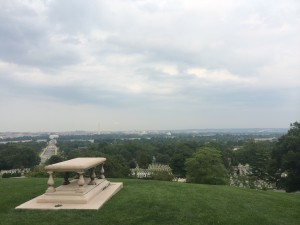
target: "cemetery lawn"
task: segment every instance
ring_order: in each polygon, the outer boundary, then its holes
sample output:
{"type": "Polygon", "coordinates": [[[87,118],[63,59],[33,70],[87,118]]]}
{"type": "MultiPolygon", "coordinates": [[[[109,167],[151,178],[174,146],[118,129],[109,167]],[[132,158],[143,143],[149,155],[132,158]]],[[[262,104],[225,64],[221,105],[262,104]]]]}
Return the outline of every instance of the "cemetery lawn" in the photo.
{"type": "MultiPolygon", "coordinates": [[[[16,206],[45,192],[47,179],[43,178],[31,178],[19,179],[10,178],[6,179],[0,179],[0,225],[48,225],[61,224],[84,225],[138,225],[151,224],[159,225],[163,224],[170,225],[208,224],[249,225],[293,225],[300,224],[300,194],[295,194],[281,193],[269,191],[261,191],[224,186],[218,186],[191,184],[158,181],[126,179],[108,179],[112,181],[120,181],[124,183],[124,188],[110,200],[98,211],[71,210],[44,211],[40,210],[14,210],[16,206]]],[[[63,182],[59,179],[57,183],[63,182]]]]}

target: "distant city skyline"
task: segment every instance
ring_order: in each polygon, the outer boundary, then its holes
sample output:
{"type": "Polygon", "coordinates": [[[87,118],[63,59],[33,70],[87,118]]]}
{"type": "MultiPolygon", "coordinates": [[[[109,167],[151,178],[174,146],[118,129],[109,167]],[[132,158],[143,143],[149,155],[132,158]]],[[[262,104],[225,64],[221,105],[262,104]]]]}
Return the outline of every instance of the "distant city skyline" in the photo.
{"type": "Polygon", "coordinates": [[[4,144],[10,142],[14,143],[23,142],[28,142],[34,140],[31,138],[39,138],[35,141],[40,142],[47,142],[48,137],[45,140],[45,135],[50,137],[48,139],[55,139],[64,136],[75,136],[79,137],[86,136],[92,139],[88,140],[93,142],[92,136],[94,137],[100,135],[116,135],[122,139],[124,138],[130,140],[144,138],[151,138],[152,135],[159,135],[171,137],[175,137],[178,135],[205,136],[213,136],[218,134],[239,135],[250,135],[254,137],[256,136],[255,140],[271,140],[288,132],[288,128],[244,128],[242,129],[197,129],[175,130],[138,130],[116,131],[103,131],[99,132],[91,131],[61,131],[31,132],[0,132],[0,144],[4,144]],[[134,137],[131,135],[138,135],[134,137]],[[124,135],[123,137],[119,135],[124,135]],[[126,136],[129,135],[129,137],[126,136]]]}
{"type": "Polygon", "coordinates": [[[293,0],[280,1],[214,0],[185,1],[181,0],[114,0],[108,1],[52,0],[20,1],[0,1],[0,132],[26,132],[69,131],[81,130],[88,131],[162,130],[252,128],[288,128],[291,122],[300,121],[300,2],[293,0]]]}

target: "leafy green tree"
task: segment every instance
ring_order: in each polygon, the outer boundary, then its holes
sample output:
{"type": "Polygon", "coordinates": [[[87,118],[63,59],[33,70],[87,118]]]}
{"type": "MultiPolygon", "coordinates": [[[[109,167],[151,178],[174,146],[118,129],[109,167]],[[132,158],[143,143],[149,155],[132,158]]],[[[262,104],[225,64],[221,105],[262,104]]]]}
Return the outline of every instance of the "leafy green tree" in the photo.
{"type": "Polygon", "coordinates": [[[154,171],[152,175],[151,174],[152,178],[152,179],[156,180],[171,181],[173,180],[174,176],[167,171],[154,171]]]}
{"type": "Polygon", "coordinates": [[[45,166],[43,165],[38,165],[36,166],[25,176],[30,177],[48,177],[49,175],[49,173],[48,175],[45,169],[45,166]]]}
{"type": "Polygon", "coordinates": [[[0,154],[0,169],[4,169],[25,168],[30,168],[40,163],[40,158],[35,150],[29,147],[25,146],[21,146],[14,144],[7,144],[1,149],[0,154]]]}
{"type": "Polygon", "coordinates": [[[46,161],[46,165],[48,165],[58,163],[64,161],[64,158],[58,155],[54,155],[52,156],[46,161]]]}
{"type": "Polygon", "coordinates": [[[189,143],[179,143],[175,146],[175,152],[172,156],[170,162],[170,166],[174,175],[178,177],[185,177],[186,175],[186,173],[185,162],[187,158],[191,157],[194,151],[188,144],[189,143]]]}
{"type": "Polygon", "coordinates": [[[137,155],[136,160],[140,168],[148,168],[148,165],[151,164],[152,160],[152,157],[144,151],[140,151],[136,153],[138,154],[137,155]]]}
{"type": "Polygon", "coordinates": [[[277,184],[278,188],[285,188],[287,192],[290,192],[300,190],[300,122],[296,122],[291,124],[288,133],[282,136],[279,140],[274,149],[272,153],[272,170],[277,179],[277,184]],[[287,173],[287,177],[282,176],[282,173],[287,173]]]}
{"type": "Polygon", "coordinates": [[[216,149],[220,151],[222,160],[224,165],[227,168],[225,169],[230,169],[231,163],[233,162],[234,158],[234,154],[231,148],[226,144],[220,141],[219,142],[213,141],[212,141],[204,145],[207,147],[211,147],[216,149]]]}
{"type": "Polygon", "coordinates": [[[170,160],[170,159],[169,155],[165,154],[163,154],[157,153],[156,156],[156,161],[159,163],[164,164],[168,164],[170,160]]]}
{"type": "Polygon", "coordinates": [[[136,164],[135,160],[130,160],[132,161],[129,161],[128,165],[130,169],[136,168],[137,164],[136,164]]]}
{"type": "Polygon", "coordinates": [[[170,166],[174,175],[180,177],[185,177],[186,175],[185,162],[188,157],[190,157],[191,156],[183,153],[177,153],[173,155],[170,162],[170,166]]]}
{"type": "Polygon", "coordinates": [[[105,171],[104,175],[107,177],[113,178],[117,178],[128,177],[130,173],[130,172],[127,161],[120,155],[115,155],[117,156],[104,156],[108,159],[107,160],[104,165],[104,169],[105,171]]]}
{"type": "Polygon", "coordinates": [[[187,173],[186,176],[188,182],[196,183],[209,184],[227,184],[227,174],[228,172],[225,167],[222,161],[220,152],[214,148],[210,147],[202,147],[191,156],[193,157],[188,158],[185,163],[187,173]]]}
{"type": "Polygon", "coordinates": [[[251,169],[252,177],[253,175],[256,179],[269,180],[270,176],[268,172],[270,163],[271,161],[271,155],[272,149],[274,144],[271,142],[256,142],[252,140],[247,142],[246,142],[241,149],[237,150],[235,153],[237,161],[242,164],[249,164],[251,169]]]}

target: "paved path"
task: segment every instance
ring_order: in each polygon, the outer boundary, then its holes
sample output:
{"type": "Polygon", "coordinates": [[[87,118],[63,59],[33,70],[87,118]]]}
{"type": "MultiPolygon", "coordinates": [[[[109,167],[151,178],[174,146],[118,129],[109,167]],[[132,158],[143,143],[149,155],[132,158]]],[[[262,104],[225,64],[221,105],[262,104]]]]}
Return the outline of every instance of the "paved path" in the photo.
{"type": "Polygon", "coordinates": [[[43,151],[40,155],[41,159],[41,163],[39,164],[44,164],[48,158],[49,159],[51,156],[56,155],[57,155],[58,151],[58,149],[56,145],[55,146],[55,142],[51,141],[48,144],[48,145],[43,151]]]}

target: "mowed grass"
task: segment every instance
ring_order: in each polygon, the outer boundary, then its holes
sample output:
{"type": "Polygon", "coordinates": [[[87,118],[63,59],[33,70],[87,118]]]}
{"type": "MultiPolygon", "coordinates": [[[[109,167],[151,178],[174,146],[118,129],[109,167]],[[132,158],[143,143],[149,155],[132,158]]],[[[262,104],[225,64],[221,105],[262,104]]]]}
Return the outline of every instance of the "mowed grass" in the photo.
{"type": "MultiPolygon", "coordinates": [[[[269,191],[261,191],[223,186],[217,186],[177,183],[173,182],[152,181],[127,179],[109,179],[113,181],[120,181],[124,183],[124,188],[110,200],[98,211],[76,210],[57,210],[53,211],[49,210],[15,210],[14,208],[20,204],[33,198],[43,193],[47,187],[46,183],[48,179],[37,178],[15,179],[12,178],[8,179],[0,179],[0,225],[45,225],[54,224],[91,225],[95,224],[100,225],[117,225],[166,224],[174,225],[181,224],[186,225],[193,224],[197,225],[202,224],[255,225],[296,225],[300,224],[300,194],[277,193],[269,191]]],[[[57,183],[62,183],[60,179],[57,183]]]]}

